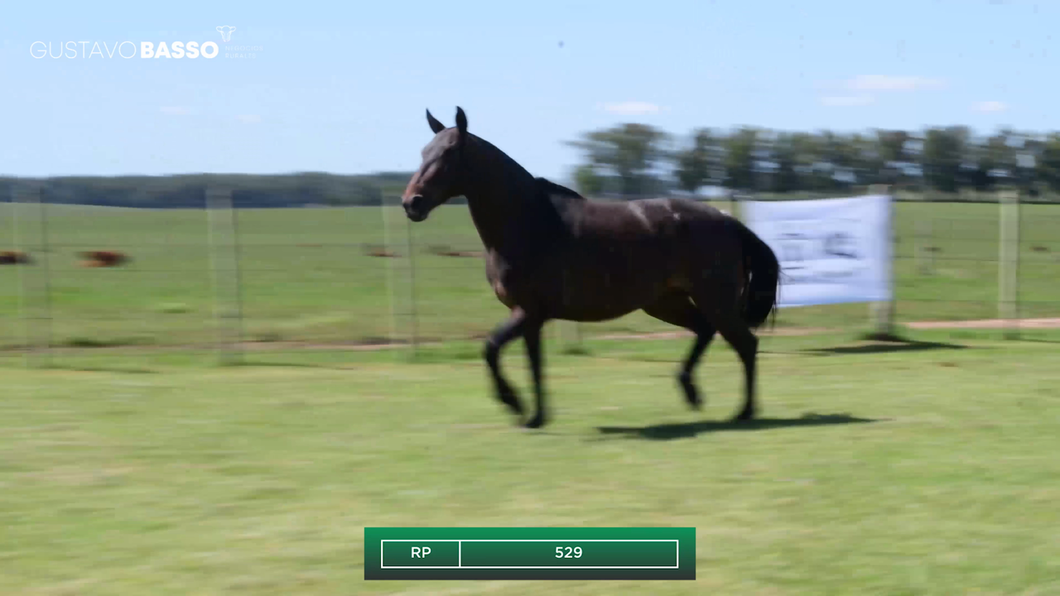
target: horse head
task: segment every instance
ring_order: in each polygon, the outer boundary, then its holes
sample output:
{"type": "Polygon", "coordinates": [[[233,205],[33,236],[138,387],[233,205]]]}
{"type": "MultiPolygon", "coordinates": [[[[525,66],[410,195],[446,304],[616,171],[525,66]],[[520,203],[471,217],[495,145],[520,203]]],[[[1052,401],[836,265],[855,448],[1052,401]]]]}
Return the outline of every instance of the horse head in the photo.
{"type": "Polygon", "coordinates": [[[468,142],[467,119],[462,109],[457,106],[456,127],[447,128],[427,111],[426,114],[429,125],[435,136],[422,150],[422,163],[409,182],[402,197],[402,205],[409,219],[418,222],[425,220],[432,210],[455,196],[463,194],[465,179],[465,149],[468,142]]]}

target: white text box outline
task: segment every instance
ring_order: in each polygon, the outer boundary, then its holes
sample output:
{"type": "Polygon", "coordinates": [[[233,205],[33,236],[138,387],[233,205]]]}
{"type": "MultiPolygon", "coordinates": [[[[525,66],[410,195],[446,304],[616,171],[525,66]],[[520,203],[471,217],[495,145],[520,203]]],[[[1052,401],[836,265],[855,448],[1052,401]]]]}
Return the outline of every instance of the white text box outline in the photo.
{"type": "Polygon", "coordinates": [[[380,569],[557,569],[604,570],[629,570],[680,569],[680,539],[521,539],[380,539],[380,569]],[[675,554],[676,564],[672,566],[570,566],[566,565],[546,566],[463,566],[462,561],[462,546],[463,542],[513,542],[517,543],[536,542],[599,542],[610,543],[621,542],[644,543],[671,542],[675,543],[675,554]],[[458,546],[458,564],[454,566],[385,566],[384,561],[384,546],[385,542],[443,542],[447,543],[456,542],[458,546]]]}

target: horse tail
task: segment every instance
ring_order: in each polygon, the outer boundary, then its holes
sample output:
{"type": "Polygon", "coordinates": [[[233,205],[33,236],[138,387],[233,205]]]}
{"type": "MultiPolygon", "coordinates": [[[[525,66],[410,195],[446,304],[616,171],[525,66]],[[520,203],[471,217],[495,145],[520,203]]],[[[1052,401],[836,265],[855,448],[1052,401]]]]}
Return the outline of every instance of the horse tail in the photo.
{"type": "Polygon", "coordinates": [[[743,306],[743,315],[747,324],[753,329],[762,325],[772,313],[775,322],[779,286],[780,264],[774,252],[761,238],[745,225],[737,220],[740,240],[744,256],[744,267],[743,267],[745,294],[743,306]]]}

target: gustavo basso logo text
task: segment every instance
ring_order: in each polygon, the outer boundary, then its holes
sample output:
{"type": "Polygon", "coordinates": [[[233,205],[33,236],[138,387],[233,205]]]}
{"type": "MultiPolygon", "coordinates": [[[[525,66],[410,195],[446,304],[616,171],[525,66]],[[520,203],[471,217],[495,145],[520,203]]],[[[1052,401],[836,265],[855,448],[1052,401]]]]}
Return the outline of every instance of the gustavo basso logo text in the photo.
{"type": "Polygon", "coordinates": [[[130,59],[138,57],[145,59],[213,59],[219,54],[219,48],[216,42],[210,41],[206,42],[188,41],[157,42],[145,41],[136,42],[130,41],[113,42],[81,41],[51,42],[36,41],[30,45],[30,53],[33,58],[40,59],[50,58],[55,59],[130,59]]]}

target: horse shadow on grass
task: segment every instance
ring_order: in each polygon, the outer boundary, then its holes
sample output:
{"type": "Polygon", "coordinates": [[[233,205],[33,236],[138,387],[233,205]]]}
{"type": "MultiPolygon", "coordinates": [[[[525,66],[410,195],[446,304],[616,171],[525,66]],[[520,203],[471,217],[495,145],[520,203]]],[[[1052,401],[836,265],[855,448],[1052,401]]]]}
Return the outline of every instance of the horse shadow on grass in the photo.
{"type": "Polygon", "coordinates": [[[1048,343],[1053,344],[1060,343],[1060,339],[1041,338],[1031,337],[1021,337],[1020,340],[1022,341],[1038,343],[1048,343]]]}
{"type": "Polygon", "coordinates": [[[597,427],[598,432],[604,435],[613,435],[637,439],[662,441],[695,437],[701,434],[718,432],[741,431],[758,431],[787,428],[798,428],[871,423],[881,420],[855,417],[845,414],[818,414],[810,413],[797,418],[763,418],[750,421],[704,421],[650,425],[641,427],[597,427]]]}
{"type": "Polygon", "coordinates": [[[922,351],[939,350],[961,350],[970,348],[964,345],[942,342],[924,341],[909,339],[870,340],[870,341],[872,342],[855,345],[808,349],[804,353],[822,356],[869,354],[875,354],[922,351]]]}

